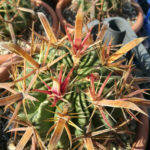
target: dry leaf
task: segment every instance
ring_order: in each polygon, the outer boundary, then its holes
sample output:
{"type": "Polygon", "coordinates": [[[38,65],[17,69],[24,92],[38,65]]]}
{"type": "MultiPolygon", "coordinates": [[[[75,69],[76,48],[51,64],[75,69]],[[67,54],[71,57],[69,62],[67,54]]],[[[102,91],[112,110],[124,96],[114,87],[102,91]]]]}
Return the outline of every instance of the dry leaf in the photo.
{"type": "Polygon", "coordinates": [[[120,108],[124,108],[133,110],[141,113],[147,116],[148,116],[146,113],[135,104],[129,101],[121,100],[112,100],[102,99],[104,100],[96,101],[92,101],[93,104],[105,107],[108,106],[109,107],[120,108]]]}
{"type": "Polygon", "coordinates": [[[59,121],[58,121],[55,129],[51,137],[48,148],[50,150],[54,150],[54,149],[58,143],[58,141],[59,141],[64,129],[66,122],[67,121],[63,119],[59,119],[59,121]]]}
{"type": "Polygon", "coordinates": [[[40,67],[38,63],[25,51],[19,46],[16,44],[8,43],[10,44],[1,44],[1,46],[10,51],[14,53],[18,54],[28,61],[29,62],[36,68],[39,68],[40,67]]]}
{"type": "Polygon", "coordinates": [[[51,43],[56,43],[57,41],[57,40],[53,31],[49,24],[49,23],[46,17],[42,12],[39,12],[37,13],[40,20],[43,26],[48,38],[51,43]]]}
{"type": "Polygon", "coordinates": [[[147,38],[143,37],[140,37],[142,38],[137,38],[131,41],[123,46],[117,51],[109,57],[108,62],[108,63],[112,63],[113,62],[121,57],[129,51],[135,47],[147,38]]]}
{"type": "Polygon", "coordinates": [[[1,98],[0,99],[0,106],[5,106],[11,103],[15,103],[16,102],[23,99],[23,94],[22,93],[19,93],[15,94],[1,98]]]}
{"type": "Polygon", "coordinates": [[[86,146],[87,150],[95,150],[94,147],[93,143],[91,138],[85,138],[83,139],[86,146]]]}
{"type": "Polygon", "coordinates": [[[81,5],[78,11],[76,16],[75,27],[75,32],[74,41],[76,45],[76,46],[80,46],[82,39],[82,35],[83,21],[83,16],[82,5],[81,5]]]}
{"type": "Polygon", "coordinates": [[[31,137],[33,133],[33,131],[32,127],[27,127],[26,131],[19,142],[16,147],[16,150],[23,150],[25,146],[31,137]]]}

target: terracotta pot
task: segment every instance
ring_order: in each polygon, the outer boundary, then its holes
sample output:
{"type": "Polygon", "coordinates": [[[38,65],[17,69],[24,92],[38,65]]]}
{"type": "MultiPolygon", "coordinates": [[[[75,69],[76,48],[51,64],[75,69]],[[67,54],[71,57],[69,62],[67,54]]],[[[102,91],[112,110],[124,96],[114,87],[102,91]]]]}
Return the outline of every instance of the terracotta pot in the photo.
{"type": "Polygon", "coordinates": [[[134,1],[136,0],[131,0],[131,3],[134,8],[135,6],[135,10],[136,9],[138,13],[136,21],[132,26],[132,29],[136,32],[137,32],[142,28],[144,19],[144,13],[140,5],[136,2],[134,1]]]}
{"type": "Polygon", "coordinates": [[[52,18],[53,23],[52,24],[52,28],[56,36],[58,32],[58,29],[59,25],[58,20],[57,15],[56,15],[54,10],[47,4],[41,0],[31,0],[31,3],[35,5],[36,6],[40,6],[41,5],[48,11],[52,18]]]}
{"type": "Polygon", "coordinates": [[[11,68],[12,64],[15,64],[21,61],[23,59],[21,57],[15,54],[8,54],[6,55],[1,55],[0,58],[3,58],[3,63],[1,60],[2,64],[0,66],[0,82],[4,82],[8,80],[10,77],[11,68]]]}
{"type": "MultiPolygon", "coordinates": [[[[138,123],[136,138],[132,146],[132,149],[130,150],[145,150],[147,145],[149,133],[149,118],[142,114],[139,114],[139,118],[140,120],[143,124],[138,123]]],[[[141,109],[148,114],[148,111],[146,107],[142,106],[141,109]]],[[[133,87],[137,89],[135,90],[139,90],[140,89],[138,85],[136,84],[132,85],[135,86],[133,87]]],[[[145,98],[144,97],[142,93],[140,94],[136,95],[141,98],[145,98]]]]}
{"type": "Polygon", "coordinates": [[[74,26],[73,26],[69,23],[67,22],[65,18],[64,18],[62,13],[63,9],[67,7],[71,2],[71,0],[59,0],[56,6],[56,13],[59,19],[60,23],[63,28],[65,28],[66,23],[69,28],[74,28],[74,26]]]}
{"type": "Polygon", "coordinates": [[[4,55],[0,55],[0,66],[2,64],[13,56],[13,54],[8,54],[4,55]]]}
{"type": "MultiPolygon", "coordinates": [[[[23,60],[22,57],[18,56],[20,55],[14,54],[8,54],[4,55],[0,55],[0,82],[4,82],[10,79],[11,68],[13,64],[17,64],[21,62],[23,60]]],[[[39,52],[41,48],[40,49],[40,45],[37,45],[35,52],[39,52]]],[[[30,48],[26,48],[28,49],[24,49],[25,51],[29,53],[30,52],[30,48]]]]}
{"type": "MultiPolygon", "coordinates": [[[[133,150],[145,150],[147,145],[149,133],[149,118],[145,116],[140,114],[140,121],[144,124],[138,124],[137,130],[136,134],[137,132],[136,138],[133,144],[132,149],[133,150]]],[[[141,109],[147,113],[147,108],[144,107],[141,109]]]]}

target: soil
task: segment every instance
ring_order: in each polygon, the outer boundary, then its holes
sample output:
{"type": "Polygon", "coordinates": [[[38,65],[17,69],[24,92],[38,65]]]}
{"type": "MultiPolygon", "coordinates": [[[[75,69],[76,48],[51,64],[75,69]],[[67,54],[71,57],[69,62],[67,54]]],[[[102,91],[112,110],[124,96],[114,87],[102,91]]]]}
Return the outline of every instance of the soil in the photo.
{"type": "MultiPolygon", "coordinates": [[[[114,134],[115,141],[113,142],[114,141],[110,141],[110,149],[116,150],[120,150],[124,149],[129,150],[132,148],[132,145],[135,139],[136,135],[137,122],[135,120],[131,120],[133,121],[129,121],[131,122],[126,126],[131,133],[126,133],[126,131],[124,135],[124,133],[116,134],[116,135],[114,134]]],[[[112,134],[113,136],[113,133],[112,134]]]]}
{"type": "MultiPolygon", "coordinates": [[[[10,138],[10,134],[5,132],[4,131],[5,128],[8,122],[9,121],[1,117],[0,118],[0,150],[7,150],[7,144],[10,138]]],[[[3,107],[0,107],[0,115],[4,115],[3,112],[3,107]]],[[[7,117],[9,115],[8,111],[7,113],[7,117]]]]}
{"type": "Polygon", "coordinates": [[[75,21],[76,11],[74,11],[68,8],[65,8],[63,12],[63,15],[64,17],[67,21],[68,22],[72,25],[74,26],[75,25],[75,21]]]}
{"type": "Polygon", "coordinates": [[[50,5],[49,6],[53,7],[51,8],[56,8],[56,3],[57,5],[58,0],[44,0],[42,1],[46,3],[50,5]]]}
{"type": "Polygon", "coordinates": [[[124,4],[122,9],[122,13],[121,16],[128,20],[129,18],[131,20],[136,18],[137,14],[136,10],[135,9],[131,4],[127,2],[127,3],[124,4]]]}
{"type": "Polygon", "coordinates": [[[144,12],[144,15],[145,13],[146,15],[149,8],[149,4],[148,6],[147,0],[138,0],[138,2],[142,8],[144,12]]]}

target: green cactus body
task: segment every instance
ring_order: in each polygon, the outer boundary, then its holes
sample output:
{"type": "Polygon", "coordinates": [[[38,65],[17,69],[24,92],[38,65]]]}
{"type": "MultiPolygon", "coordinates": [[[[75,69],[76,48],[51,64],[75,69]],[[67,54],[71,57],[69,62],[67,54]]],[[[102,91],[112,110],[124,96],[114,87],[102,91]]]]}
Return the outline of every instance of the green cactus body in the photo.
{"type": "MultiPolygon", "coordinates": [[[[112,128],[116,126],[121,123],[120,118],[124,118],[124,114],[122,113],[121,109],[115,109],[108,107],[102,107],[103,113],[99,110],[100,107],[95,103],[104,99],[113,100],[117,98],[114,88],[114,82],[119,87],[121,77],[113,72],[110,77],[110,70],[106,66],[102,66],[98,58],[96,50],[89,49],[91,50],[81,57],[80,62],[77,66],[73,66],[73,61],[72,57],[69,53],[63,58],[42,72],[39,71],[37,78],[29,91],[29,94],[39,100],[33,104],[29,101],[25,102],[26,114],[23,106],[18,115],[19,119],[24,120],[28,120],[35,128],[38,132],[43,141],[47,141],[51,137],[52,137],[58,124],[59,119],[66,119],[65,125],[64,125],[62,133],[56,147],[63,149],[69,149],[70,145],[68,134],[66,130],[66,125],[67,125],[71,135],[72,139],[78,138],[78,140],[72,143],[72,147],[75,147],[77,143],[83,143],[83,137],[87,137],[89,133],[95,132],[106,129],[112,128]],[[69,119],[63,114],[61,114],[65,105],[69,105],[69,109],[67,113],[69,119]],[[98,96],[99,90],[104,86],[100,96],[98,96]],[[47,93],[40,92],[40,90],[47,91],[47,93]],[[105,83],[107,78],[108,78],[107,83],[105,83]],[[95,89],[92,95],[93,88],[95,89]],[[48,129],[51,129],[50,134],[48,129]],[[46,137],[47,133],[49,133],[47,138],[46,137]],[[90,124],[90,131],[89,128],[89,122],[90,124]],[[53,129],[50,128],[54,127],[53,129]]],[[[65,48],[57,49],[51,47],[47,58],[46,65],[52,62],[67,52],[65,48]]],[[[34,59],[40,64],[44,60],[47,47],[43,47],[46,49],[40,53],[34,55],[34,59]]],[[[35,76],[35,72],[25,80],[26,87],[28,87],[35,76]]],[[[26,74],[30,73],[33,69],[32,65],[25,60],[26,66],[26,74]]],[[[16,85],[16,90],[20,92],[23,82],[17,82],[16,85]]],[[[24,70],[18,75],[18,79],[24,76],[24,70]]],[[[96,137],[89,137],[93,140],[96,137]]],[[[83,145],[84,149],[86,149],[86,145],[83,145]]],[[[20,68],[18,68],[18,72],[20,72],[20,68]]]]}
{"type": "MultiPolygon", "coordinates": [[[[89,107],[91,103],[88,101],[88,97],[85,92],[89,87],[90,83],[87,78],[91,73],[95,73],[102,77],[101,79],[105,78],[110,71],[103,67],[95,68],[100,64],[97,55],[97,51],[91,51],[81,58],[81,63],[75,68],[71,78],[73,82],[67,90],[66,94],[62,97],[71,104],[70,109],[71,113],[77,113],[75,118],[71,118],[71,121],[75,123],[82,131],[68,125],[72,135],[75,137],[83,136],[86,132],[87,127],[92,113],[94,108],[93,106],[89,107]]],[[[30,107],[27,107],[28,120],[35,126],[39,133],[42,138],[44,138],[50,127],[56,123],[55,121],[47,121],[51,118],[55,118],[57,112],[59,112],[56,107],[50,107],[51,103],[48,99],[49,96],[45,94],[36,92],[33,92],[30,94],[39,100],[39,102],[34,102],[35,106],[30,103],[30,107]]],[[[48,86],[52,86],[52,80],[49,78],[52,76],[58,75],[58,71],[63,63],[63,65],[66,66],[66,74],[68,73],[74,62],[71,60],[71,56],[70,54],[64,58],[54,65],[48,70],[44,73],[39,74],[40,78],[47,83],[48,86]]],[[[93,131],[95,128],[100,126],[104,124],[107,129],[108,127],[104,120],[102,119],[101,115],[97,109],[91,121],[91,127],[93,131]]],[[[47,64],[56,58],[57,58],[66,52],[62,50],[57,50],[51,47],[48,55],[47,64]]],[[[66,149],[69,144],[67,134],[65,130],[64,130],[60,140],[58,144],[58,148],[66,149]]],[[[38,78],[33,86],[34,89],[47,90],[47,88],[38,78]]],[[[35,58],[36,61],[42,60],[44,54],[43,52],[42,56],[38,54],[35,58]]],[[[66,103],[60,100],[57,104],[60,109],[66,103]]],[[[26,117],[23,112],[19,114],[20,119],[25,119],[26,117]]],[[[108,89],[103,92],[106,92],[112,84],[113,80],[111,80],[107,85],[108,89]]],[[[29,84],[34,75],[27,79],[26,85],[29,84]]],[[[112,122],[108,115],[106,115],[108,120],[112,122]]],[[[31,67],[31,64],[27,64],[28,67],[31,67]]],[[[50,135],[54,132],[52,131],[50,135]]],[[[30,72],[30,70],[27,71],[30,72]]],[[[113,125],[113,123],[110,124],[113,125]]]]}

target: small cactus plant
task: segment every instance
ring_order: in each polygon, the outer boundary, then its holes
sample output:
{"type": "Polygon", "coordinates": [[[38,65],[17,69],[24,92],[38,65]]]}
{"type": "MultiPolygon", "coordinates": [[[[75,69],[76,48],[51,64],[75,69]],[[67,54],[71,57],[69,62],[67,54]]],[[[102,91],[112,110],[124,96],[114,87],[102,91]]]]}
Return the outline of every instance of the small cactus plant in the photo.
{"type": "MultiPolygon", "coordinates": [[[[12,77],[13,81],[5,83],[0,83],[0,88],[5,89],[4,93],[1,94],[0,102],[0,106],[5,106],[5,109],[9,108],[12,113],[12,117],[10,118],[6,129],[10,128],[9,132],[15,132],[15,137],[19,131],[25,131],[20,140],[16,146],[16,150],[24,149],[27,147],[53,150],[54,149],[90,149],[88,150],[99,149],[104,146],[106,147],[112,143],[116,143],[120,146],[127,147],[128,143],[130,146],[129,139],[126,143],[116,142],[120,135],[126,131],[130,135],[133,131],[128,130],[128,125],[133,120],[141,121],[137,117],[138,112],[148,116],[139,106],[141,104],[149,104],[149,102],[143,98],[139,98],[137,95],[145,91],[144,89],[136,89],[134,85],[134,79],[131,75],[132,65],[132,58],[128,63],[122,62],[125,60],[120,59],[123,55],[144,40],[144,38],[138,38],[125,45],[115,52],[112,51],[111,41],[108,46],[106,42],[102,43],[103,35],[99,33],[96,42],[91,41],[90,31],[86,35],[82,33],[83,21],[83,12],[81,6],[77,13],[74,33],[69,33],[66,26],[67,37],[60,40],[57,39],[51,29],[44,14],[40,13],[38,14],[48,37],[49,41],[42,41],[40,53],[34,53],[33,58],[18,45],[14,44],[1,44],[2,47],[20,55],[24,58],[22,63],[13,67],[12,77]],[[7,92],[8,96],[1,97],[7,92]],[[26,143],[31,139],[31,144],[26,143]]],[[[105,26],[102,30],[106,30],[105,26]]]]}
{"type": "Polygon", "coordinates": [[[31,9],[30,0],[25,1],[21,0],[5,0],[0,2],[0,31],[3,36],[10,36],[11,33],[11,36],[18,34],[24,30],[29,26],[29,22],[31,18],[30,14],[28,13],[26,13],[20,10],[19,8],[26,8],[31,9]]]}

